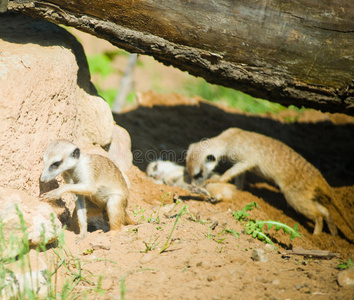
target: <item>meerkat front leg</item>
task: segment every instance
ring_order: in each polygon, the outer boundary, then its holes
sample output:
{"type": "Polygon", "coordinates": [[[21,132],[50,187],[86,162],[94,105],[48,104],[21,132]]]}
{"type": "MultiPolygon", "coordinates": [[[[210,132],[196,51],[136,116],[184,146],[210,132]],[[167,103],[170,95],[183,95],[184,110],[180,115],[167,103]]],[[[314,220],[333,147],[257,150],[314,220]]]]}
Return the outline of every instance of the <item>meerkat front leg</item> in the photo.
{"type": "Polygon", "coordinates": [[[248,162],[243,162],[245,161],[241,162],[238,162],[229,169],[219,178],[219,182],[223,182],[227,183],[228,182],[232,179],[240,175],[245,173],[246,171],[250,170],[256,166],[248,162]]]}
{"type": "Polygon", "coordinates": [[[43,198],[51,200],[52,199],[58,199],[65,193],[69,192],[75,194],[81,195],[85,195],[89,196],[94,194],[96,192],[91,189],[91,185],[84,183],[80,183],[76,184],[65,184],[58,188],[43,194],[42,195],[43,198]]]}
{"type": "Polygon", "coordinates": [[[233,180],[236,187],[239,191],[242,191],[244,187],[245,177],[245,173],[243,173],[238,176],[236,176],[233,180]]]}
{"type": "Polygon", "coordinates": [[[76,241],[77,243],[84,239],[87,235],[87,211],[86,207],[85,196],[79,195],[75,195],[76,199],[75,203],[78,222],[80,231],[80,235],[78,239],[76,241]]]}

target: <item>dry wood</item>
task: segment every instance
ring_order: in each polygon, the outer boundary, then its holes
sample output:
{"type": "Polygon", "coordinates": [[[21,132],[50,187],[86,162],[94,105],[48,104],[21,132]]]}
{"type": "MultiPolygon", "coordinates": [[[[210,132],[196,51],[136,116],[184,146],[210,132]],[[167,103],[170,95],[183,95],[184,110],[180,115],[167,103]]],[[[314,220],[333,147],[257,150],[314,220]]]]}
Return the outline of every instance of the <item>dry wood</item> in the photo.
{"type": "Polygon", "coordinates": [[[333,253],[329,251],[323,250],[306,250],[300,247],[297,247],[292,250],[288,250],[283,253],[284,256],[291,255],[296,255],[320,258],[325,258],[340,257],[340,254],[338,253],[333,253]]]}

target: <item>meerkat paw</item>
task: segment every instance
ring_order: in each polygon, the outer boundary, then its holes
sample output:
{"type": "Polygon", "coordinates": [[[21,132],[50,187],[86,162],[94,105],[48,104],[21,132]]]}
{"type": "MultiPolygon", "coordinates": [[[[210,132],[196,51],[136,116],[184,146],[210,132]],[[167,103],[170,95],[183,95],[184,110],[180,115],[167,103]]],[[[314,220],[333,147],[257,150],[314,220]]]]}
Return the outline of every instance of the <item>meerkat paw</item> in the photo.
{"type": "Polygon", "coordinates": [[[79,244],[86,238],[86,234],[80,234],[78,238],[76,238],[75,243],[75,244],[79,244]]]}
{"type": "Polygon", "coordinates": [[[58,190],[53,190],[42,194],[41,196],[40,194],[40,198],[42,198],[44,200],[55,200],[60,198],[62,196],[56,191],[58,190]]]}
{"type": "Polygon", "coordinates": [[[189,189],[189,191],[193,194],[203,194],[207,196],[210,196],[209,192],[204,188],[196,186],[191,186],[189,189]]]}
{"type": "Polygon", "coordinates": [[[79,237],[75,239],[75,244],[79,245],[84,239],[84,237],[79,237]]]}
{"type": "Polygon", "coordinates": [[[211,204],[216,204],[217,203],[222,201],[217,199],[218,198],[212,197],[207,197],[206,202],[213,203],[211,204]]]}

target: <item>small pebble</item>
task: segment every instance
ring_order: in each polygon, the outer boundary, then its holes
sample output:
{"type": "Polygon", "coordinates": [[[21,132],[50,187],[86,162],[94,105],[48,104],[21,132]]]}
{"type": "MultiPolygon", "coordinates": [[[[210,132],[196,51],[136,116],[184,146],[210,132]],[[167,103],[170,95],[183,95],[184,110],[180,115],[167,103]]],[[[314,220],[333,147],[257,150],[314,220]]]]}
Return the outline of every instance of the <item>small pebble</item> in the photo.
{"type": "Polygon", "coordinates": [[[207,277],[207,281],[212,282],[210,281],[215,281],[216,277],[213,275],[208,275],[207,277]]]}
{"type": "Polygon", "coordinates": [[[256,279],[257,282],[266,283],[270,282],[265,278],[260,276],[257,276],[256,279]]]}
{"type": "Polygon", "coordinates": [[[138,261],[142,264],[144,264],[151,261],[153,258],[152,254],[150,253],[146,253],[148,254],[144,254],[143,257],[138,261]]]}
{"type": "Polygon", "coordinates": [[[270,244],[267,244],[263,247],[267,250],[272,251],[274,250],[274,246],[270,244]]]}
{"type": "Polygon", "coordinates": [[[92,249],[96,250],[100,249],[105,250],[110,250],[111,246],[111,242],[110,242],[109,238],[103,235],[101,235],[96,238],[96,239],[91,242],[90,243],[90,247],[91,245],[92,249]]]}
{"type": "Polygon", "coordinates": [[[254,261],[259,261],[266,262],[267,260],[264,254],[265,253],[264,250],[258,249],[253,249],[252,252],[252,256],[251,256],[254,261]]]}

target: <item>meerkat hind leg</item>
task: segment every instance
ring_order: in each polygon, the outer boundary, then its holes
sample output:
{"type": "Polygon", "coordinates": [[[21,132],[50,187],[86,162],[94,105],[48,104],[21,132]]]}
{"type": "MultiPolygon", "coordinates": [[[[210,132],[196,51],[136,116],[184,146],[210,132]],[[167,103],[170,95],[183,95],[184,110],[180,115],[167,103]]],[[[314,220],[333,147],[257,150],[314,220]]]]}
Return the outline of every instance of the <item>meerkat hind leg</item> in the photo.
{"type": "Polygon", "coordinates": [[[110,226],[110,230],[119,231],[121,227],[122,224],[125,224],[126,213],[125,210],[125,203],[123,203],[127,200],[122,196],[118,194],[113,194],[109,196],[109,200],[107,202],[106,210],[108,215],[110,226]]]}
{"type": "Polygon", "coordinates": [[[322,232],[323,226],[323,220],[322,216],[316,216],[315,219],[315,226],[313,234],[316,235],[320,234],[322,232]]]}
{"type": "MultiPolygon", "coordinates": [[[[316,202],[316,206],[321,214],[322,214],[321,218],[321,222],[323,223],[322,218],[324,218],[326,222],[331,235],[336,236],[338,232],[337,233],[337,229],[333,221],[327,208],[316,202]]],[[[317,224],[317,218],[316,220],[316,224],[314,234],[318,234],[321,233],[323,225],[321,223],[321,230],[316,230],[317,224]]]]}

